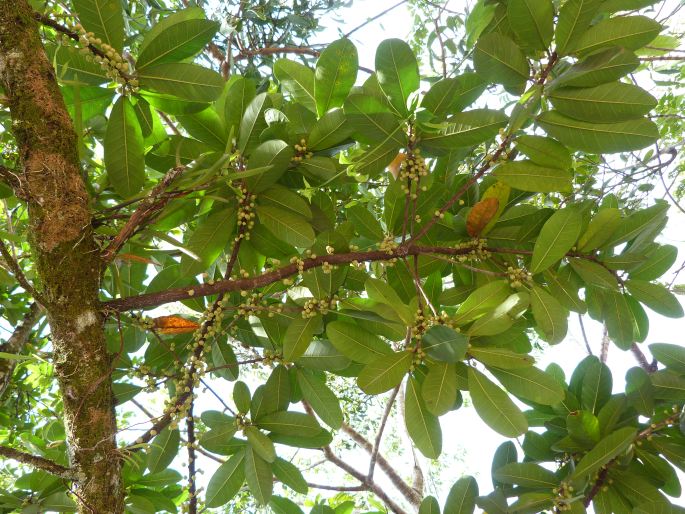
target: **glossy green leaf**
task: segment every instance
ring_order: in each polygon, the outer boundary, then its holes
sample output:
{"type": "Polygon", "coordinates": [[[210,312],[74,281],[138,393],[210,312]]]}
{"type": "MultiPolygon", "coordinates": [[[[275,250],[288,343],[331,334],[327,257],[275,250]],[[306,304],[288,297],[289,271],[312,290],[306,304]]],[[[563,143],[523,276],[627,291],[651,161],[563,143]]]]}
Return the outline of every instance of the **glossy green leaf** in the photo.
{"type": "Polygon", "coordinates": [[[203,19],[180,19],[175,23],[171,24],[151,37],[145,37],[146,44],[140,52],[136,63],[138,69],[157,64],[169,62],[178,62],[196,55],[209,43],[220,28],[220,24],[215,21],[203,19]]]}
{"type": "Polygon", "coordinates": [[[553,472],[544,468],[537,464],[528,462],[524,463],[512,462],[496,470],[493,475],[496,480],[502,483],[511,484],[533,489],[550,489],[558,486],[559,480],[553,472]]]}
{"type": "Polygon", "coordinates": [[[662,343],[654,343],[649,345],[650,352],[659,362],[672,369],[685,374],[685,348],[679,345],[662,343]]]}
{"type": "Polygon", "coordinates": [[[565,87],[556,89],[548,95],[556,110],[566,116],[584,121],[606,123],[617,122],[640,118],[656,106],[657,100],[650,94],[643,89],[637,86],[620,82],[612,82],[589,88],[565,87]]]}
{"type": "Polygon", "coordinates": [[[567,312],[555,298],[542,288],[533,283],[530,293],[532,313],[537,324],[538,331],[543,338],[550,343],[555,344],[561,342],[565,337],[568,329],[567,312]]]}
{"type": "Polygon", "coordinates": [[[508,118],[503,112],[489,109],[472,109],[455,115],[449,118],[446,128],[436,133],[421,133],[420,138],[420,146],[430,152],[442,153],[457,147],[471,146],[479,144],[492,138],[506,125],[508,118]]]}
{"type": "Polygon", "coordinates": [[[272,469],[276,478],[296,492],[303,494],[307,494],[309,488],[305,479],[297,466],[288,461],[278,457],[277,456],[272,465],[272,469]]]}
{"type": "Polygon", "coordinates": [[[397,145],[397,148],[404,146],[407,137],[401,129],[400,122],[383,101],[377,97],[364,94],[356,93],[350,95],[344,102],[344,113],[351,132],[358,141],[365,144],[378,144],[397,145]]]}
{"type": "Polygon", "coordinates": [[[293,362],[303,355],[307,349],[312,339],[316,329],[321,326],[321,320],[320,316],[316,316],[305,318],[298,317],[287,327],[283,340],[283,356],[286,361],[293,362]]]}
{"type": "Polygon", "coordinates": [[[546,50],[551,42],[553,36],[554,30],[553,24],[554,20],[554,7],[551,0],[510,0],[507,4],[507,18],[511,27],[518,41],[526,48],[530,48],[536,50],[546,50]]]}
{"type": "Polygon", "coordinates": [[[195,275],[207,269],[211,264],[215,262],[230,240],[236,223],[236,214],[234,208],[230,207],[215,212],[199,222],[196,228],[192,233],[185,246],[192,255],[184,254],[181,260],[180,269],[181,273],[187,275],[195,275]]]}
{"type": "Polygon", "coordinates": [[[454,319],[457,323],[467,323],[490,311],[501,303],[508,297],[511,292],[508,282],[503,280],[496,280],[485,285],[475,290],[459,307],[456,312],[454,319]]]}
{"type": "Polygon", "coordinates": [[[352,130],[342,109],[338,108],[334,108],[322,116],[317,122],[310,133],[307,143],[307,148],[313,151],[324,149],[332,147],[346,139],[350,136],[352,130]]]}
{"type": "Polygon", "coordinates": [[[566,170],[553,167],[545,167],[539,166],[530,161],[508,161],[496,167],[493,172],[493,175],[506,184],[514,188],[522,191],[537,192],[572,192],[572,173],[566,170]]]}
{"type": "Polygon", "coordinates": [[[613,382],[611,372],[607,365],[603,363],[597,358],[593,356],[589,358],[588,364],[583,375],[580,400],[583,408],[592,413],[598,413],[601,407],[604,405],[611,395],[613,382]]]}
{"type": "Polygon", "coordinates": [[[333,346],[341,353],[352,360],[366,364],[370,363],[382,355],[390,355],[392,351],[389,346],[378,337],[354,324],[341,321],[335,321],[327,324],[326,329],[326,333],[333,346]]]}
{"type": "Polygon", "coordinates": [[[314,93],[318,115],[321,116],[332,108],[342,106],[343,102],[356,80],[358,65],[357,49],[351,41],[345,38],[336,41],[328,45],[320,55],[316,65],[314,85],[314,93]]]}
{"type": "Polygon", "coordinates": [[[435,416],[440,416],[446,413],[453,408],[457,399],[457,377],[454,363],[446,363],[438,362],[429,364],[428,368],[428,372],[423,382],[421,389],[422,396],[428,411],[435,416]]]}
{"type": "Polygon", "coordinates": [[[175,429],[166,428],[159,433],[151,442],[149,451],[147,457],[147,466],[151,473],[161,472],[169,467],[179,450],[180,438],[180,434],[179,430],[175,429]]]}
{"type": "Polygon", "coordinates": [[[438,117],[443,117],[450,114],[455,114],[471,104],[478,99],[485,89],[486,85],[481,78],[476,73],[468,72],[452,78],[445,78],[433,84],[422,100],[420,105],[438,117]]]}
{"type": "Polygon", "coordinates": [[[310,437],[316,436],[322,430],[315,418],[307,414],[296,412],[282,411],[265,415],[256,420],[256,424],[261,428],[278,434],[287,435],[310,437]]]}
{"type": "Polygon", "coordinates": [[[484,374],[472,367],[468,367],[469,390],[473,404],[479,416],[494,430],[502,435],[509,437],[516,437],[524,433],[528,427],[528,423],[522,413],[505,392],[487,378],[484,374]]]}
{"type": "Polygon", "coordinates": [[[576,47],[580,37],[584,34],[594,17],[603,1],[604,0],[569,0],[562,5],[560,10],[555,33],[556,50],[559,55],[565,55],[571,52],[576,47]]]}
{"type": "Polygon", "coordinates": [[[468,351],[469,355],[487,366],[492,366],[505,369],[511,369],[529,367],[536,363],[532,356],[525,354],[516,353],[504,348],[488,347],[471,347],[468,351]]]}
{"type": "Polygon", "coordinates": [[[650,280],[654,280],[665,274],[671,267],[674,263],[677,257],[678,251],[676,247],[672,245],[660,245],[648,254],[648,259],[642,264],[631,270],[629,275],[631,279],[650,280]]]}
{"type": "Polygon", "coordinates": [[[662,30],[662,26],[657,22],[645,16],[625,16],[606,19],[601,21],[592,27],[580,37],[573,49],[573,53],[586,55],[604,48],[617,46],[632,50],[636,50],[650,43],[662,30]]]}
{"type": "Polygon", "coordinates": [[[426,496],[422,501],[419,507],[418,514],[440,514],[440,506],[437,499],[432,496],[426,496]]]}
{"type": "Polygon", "coordinates": [[[385,39],[377,48],[375,59],[375,67],[379,85],[395,109],[402,115],[406,115],[409,95],[419,88],[419,70],[417,61],[414,53],[406,42],[400,39],[385,39]]]}
{"type": "Polygon", "coordinates": [[[309,403],[321,420],[333,429],[339,429],[343,421],[343,415],[338,398],[336,396],[326,384],[325,378],[308,369],[298,369],[297,374],[297,380],[304,399],[309,403]]]}
{"type": "Polygon", "coordinates": [[[537,368],[531,367],[505,369],[489,368],[493,374],[508,391],[515,395],[542,405],[553,405],[562,401],[565,395],[564,390],[561,386],[552,376],[537,368]]]}
{"type": "Polygon", "coordinates": [[[602,288],[618,291],[618,283],[617,278],[610,270],[598,263],[593,261],[580,258],[570,258],[569,263],[572,268],[585,283],[602,288]]]}
{"type": "Polygon", "coordinates": [[[253,426],[249,426],[244,429],[244,433],[251,448],[258,456],[267,462],[271,463],[275,460],[276,456],[275,448],[272,441],[258,429],[253,426]]]}
{"type": "Polygon", "coordinates": [[[271,465],[258,454],[252,446],[248,446],[245,451],[244,461],[245,475],[246,482],[254,498],[259,505],[263,505],[269,502],[273,491],[273,480],[272,476],[271,465]]]}
{"type": "Polygon", "coordinates": [[[580,234],[582,227],[582,216],[578,209],[568,207],[557,211],[544,224],[536,241],[533,253],[530,269],[531,273],[538,273],[548,268],[565,256],[568,251],[574,246],[580,234]]]}
{"type": "Polygon", "coordinates": [[[530,76],[530,69],[528,61],[516,43],[506,36],[498,33],[490,33],[479,38],[474,51],[473,61],[476,72],[489,82],[501,84],[513,92],[522,93],[526,83],[530,76]]]}
{"type": "Polygon", "coordinates": [[[316,102],[314,92],[314,71],[310,68],[298,62],[286,59],[279,59],[274,64],[273,71],[276,78],[295,101],[300,103],[312,111],[316,112],[316,102]]]}
{"type": "Polygon", "coordinates": [[[162,63],[139,70],[137,74],[141,89],[149,88],[160,93],[172,95],[187,100],[203,102],[210,102],[216,100],[222,92],[224,85],[223,77],[216,72],[192,63],[162,63]]]}
{"type": "Polygon", "coordinates": [[[361,371],[358,378],[357,383],[361,390],[368,394],[373,395],[382,393],[398,386],[407,373],[414,359],[415,354],[411,351],[403,351],[380,356],[367,364],[361,371]]]}
{"type": "Polygon", "coordinates": [[[607,208],[599,211],[591,220],[585,232],[580,238],[577,246],[580,251],[586,251],[593,250],[601,246],[608,240],[619,225],[621,218],[620,211],[615,208],[607,208]]]}
{"type": "Polygon", "coordinates": [[[557,168],[567,170],[572,166],[572,158],[568,149],[561,143],[554,139],[546,137],[533,135],[524,134],[516,137],[516,149],[528,157],[536,165],[548,168],[557,168]]]}
{"type": "Polygon", "coordinates": [[[444,507],[443,514],[472,514],[475,510],[476,499],[479,493],[477,481],[471,476],[464,476],[455,482],[450,489],[444,507]]]}
{"type": "Polygon", "coordinates": [[[145,182],[144,144],[142,132],[132,105],[127,97],[121,96],[114,105],[111,112],[103,145],[105,165],[109,179],[116,192],[124,198],[128,198],[140,192],[145,182]]]}
{"type": "Polygon", "coordinates": [[[407,324],[413,323],[414,318],[414,314],[401,300],[396,291],[388,284],[381,280],[373,278],[368,278],[365,282],[364,286],[369,298],[375,301],[386,305],[396,312],[399,317],[407,324]]]}
{"type": "Polygon", "coordinates": [[[257,209],[257,215],[260,222],[277,238],[299,248],[307,248],[314,244],[315,238],[315,234],[313,228],[305,219],[285,210],[272,206],[259,206],[257,209]]]}
{"type": "Polygon", "coordinates": [[[603,307],[604,318],[610,338],[623,350],[628,350],[635,341],[633,325],[634,325],[634,318],[627,300],[626,296],[620,293],[611,291],[606,291],[603,307]]]}
{"type": "Polygon", "coordinates": [[[579,461],[571,477],[572,479],[581,478],[591,475],[608,462],[626,450],[634,440],[637,433],[636,429],[632,427],[624,427],[606,436],[591,450],[579,461]]]}
{"type": "Polygon", "coordinates": [[[556,111],[549,111],[538,117],[538,123],[549,135],[563,141],[570,147],[593,153],[614,153],[642,149],[656,142],[659,136],[658,128],[653,122],[647,119],[638,119],[613,123],[594,123],[577,120],[567,117],[556,111]]]}
{"type": "Polygon", "coordinates": [[[239,413],[245,413],[249,412],[250,408],[251,398],[250,391],[247,385],[243,381],[239,381],[234,384],[233,391],[233,399],[239,413]]]}
{"type": "Polygon", "coordinates": [[[95,33],[95,37],[100,38],[103,42],[108,44],[118,51],[122,51],[124,39],[124,15],[122,5],[118,0],[73,0],[73,12],[77,15],[80,22],[86,31],[95,33]]]}
{"type": "Polygon", "coordinates": [[[633,71],[639,66],[640,62],[634,53],[622,47],[611,47],[592,54],[580,60],[554,80],[549,85],[562,85],[570,87],[593,87],[617,80],[633,71]]]}
{"type": "Polygon", "coordinates": [[[431,357],[439,361],[452,363],[459,362],[464,359],[468,345],[468,337],[450,328],[443,325],[437,325],[428,329],[422,338],[422,349],[431,357]]]}
{"type": "Polygon", "coordinates": [[[632,279],[626,281],[625,284],[629,292],[634,298],[654,311],[667,317],[678,318],[683,316],[683,309],[677,297],[672,293],[663,285],[646,281],[632,279]]]}
{"type": "Polygon", "coordinates": [[[404,415],[407,431],[417,449],[426,457],[430,459],[437,459],[442,451],[442,433],[438,418],[432,415],[427,409],[421,395],[420,385],[414,377],[409,377],[406,383],[404,410],[404,415]]]}

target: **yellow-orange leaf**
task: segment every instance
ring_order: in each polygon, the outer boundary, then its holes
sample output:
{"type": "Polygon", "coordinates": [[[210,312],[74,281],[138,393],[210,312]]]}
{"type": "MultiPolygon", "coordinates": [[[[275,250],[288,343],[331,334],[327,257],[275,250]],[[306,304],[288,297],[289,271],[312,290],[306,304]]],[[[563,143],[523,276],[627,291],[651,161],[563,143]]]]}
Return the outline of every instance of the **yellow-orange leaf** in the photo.
{"type": "Polygon", "coordinates": [[[178,334],[194,332],[200,325],[196,322],[177,316],[171,315],[169,316],[162,316],[153,319],[155,329],[160,333],[165,334],[178,334]]]}
{"type": "Polygon", "coordinates": [[[117,260],[123,261],[138,262],[148,264],[158,264],[154,260],[144,257],[132,254],[123,253],[116,256],[117,260]]]}
{"type": "Polygon", "coordinates": [[[486,198],[476,203],[472,208],[467,216],[466,225],[467,231],[470,236],[475,237],[479,236],[483,230],[494,216],[497,214],[499,207],[499,200],[496,198],[490,197],[492,198],[486,198]]]}
{"type": "Polygon", "coordinates": [[[399,175],[399,170],[402,163],[406,158],[406,154],[399,152],[393,160],[388,166],[388,169],[395,179],[397,179],[399,175]]]}

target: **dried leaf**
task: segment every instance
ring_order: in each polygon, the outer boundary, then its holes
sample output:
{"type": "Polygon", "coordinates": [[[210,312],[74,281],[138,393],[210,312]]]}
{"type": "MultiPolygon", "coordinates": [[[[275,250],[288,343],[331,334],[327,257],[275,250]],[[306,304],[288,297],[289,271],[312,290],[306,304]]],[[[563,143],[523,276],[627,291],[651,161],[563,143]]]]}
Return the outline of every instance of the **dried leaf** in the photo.
{"type": "Polygon", "coordinates": [[[476,203],[472,208],[467,216],[466,225],[468,234],[473,237],[477,237],[498,212],[499,206],[499,199],[492,197],[490,198],[486,198],[476,203]]]}
{"type": "Polygon", "coordinates": [[[389,171],[393,176],[396,180],[398,178],[399,174],[400,167],[402,163],[406,158],[406,154],[399,152],[393,160],[388,166],[389,171]]]}
{"type": "Polygon", "coordinates": [[[192,320],[188,320],[179,316],[169,315],[171,316],[162,316],[153,319],[154,327],[159,333],[166,334],[174,334],[191,333],[198,329],[200,325],[192,320]]]}

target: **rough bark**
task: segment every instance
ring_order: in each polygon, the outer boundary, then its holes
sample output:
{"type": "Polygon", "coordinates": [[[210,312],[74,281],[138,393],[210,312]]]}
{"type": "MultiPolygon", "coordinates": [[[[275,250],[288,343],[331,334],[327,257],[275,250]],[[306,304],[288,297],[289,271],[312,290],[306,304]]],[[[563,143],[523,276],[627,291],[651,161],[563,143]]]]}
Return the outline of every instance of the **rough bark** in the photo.
{"type": "Polygon", "coordinates": [[[116,450],[114,404],[109,377],[111,368],[98,301],[101,261],[92,230],[88,197],[80,169],[76,135],[55,78],[55,74],[42,46],[38,29],[27,0],[0,0],[0,76],[12,117],[14,135],[19,149],[22,165],[18,196],[26,200],[29,212],[32,251],[35,255],[41,291],[53,341],[55,371],[63,400],[65,424],[70,462],[80,479],[76,485],[80,512],[115,513],[123,512],[123,492],[120,475],[120,461],[116,450]]]}

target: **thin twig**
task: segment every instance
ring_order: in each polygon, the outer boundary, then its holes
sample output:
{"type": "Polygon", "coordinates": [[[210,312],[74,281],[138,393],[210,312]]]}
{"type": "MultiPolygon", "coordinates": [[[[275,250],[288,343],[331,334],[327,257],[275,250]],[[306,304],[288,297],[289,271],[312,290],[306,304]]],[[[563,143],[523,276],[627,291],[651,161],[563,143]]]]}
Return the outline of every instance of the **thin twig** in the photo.
{"type": "Polygon", "coordinates": [[[581,331],[585,345],[588,355],[593,355],[585,329],[582,315],[578,312],[578,318],[581,331]]]}
{"type": "Polygon", "coordinates": [[[0,238],[0,252],[7,266],[13,274],[15,278],[24,290],[34,298],[40,304],[45,305],[46,302],[42,295],[35,290],[24,274],[16,260],[12,256],[4,242],[0,238]]]}
{"type": "MultiPolygon", "coordinates": [[[[42,310],[37,303],[32,303],[24,317],[12,334],[4,343],[0,344],[0,352],[11,354],[20,354],[30,338],[33,327],[42,314],[42,310]]],[[[0,399],[9,385],[18,360],[0,358],[0,399]]]]}
{"type": "Polygon", "coordinates": [[[401,384],[398,384],[393,390],[385,408],[378,430],[371,455],[367,477],[367,480],[372,480],[375,466],[379,453],[380,446],[384,430],[395,400],[398,394],[401,384]]]}
{"type": "Polygon", "coordinates": [[[76,480],[78,474],[73,470],[56,463],[54,461],[27,453],[7,446],[0,446],[0,456],[17,461],[30,466],[47,472],[67,480],[76,480]]]}
{"type": "Polygon", "coordinates": [[[396,8],[404,4],[408,0],[402,0],[376,15],[368,19],[345,34],[344,35],[345,38],[350,38],[348,37],[362,28],[380,18],[386,14],[390,12],[396,8]]]}

